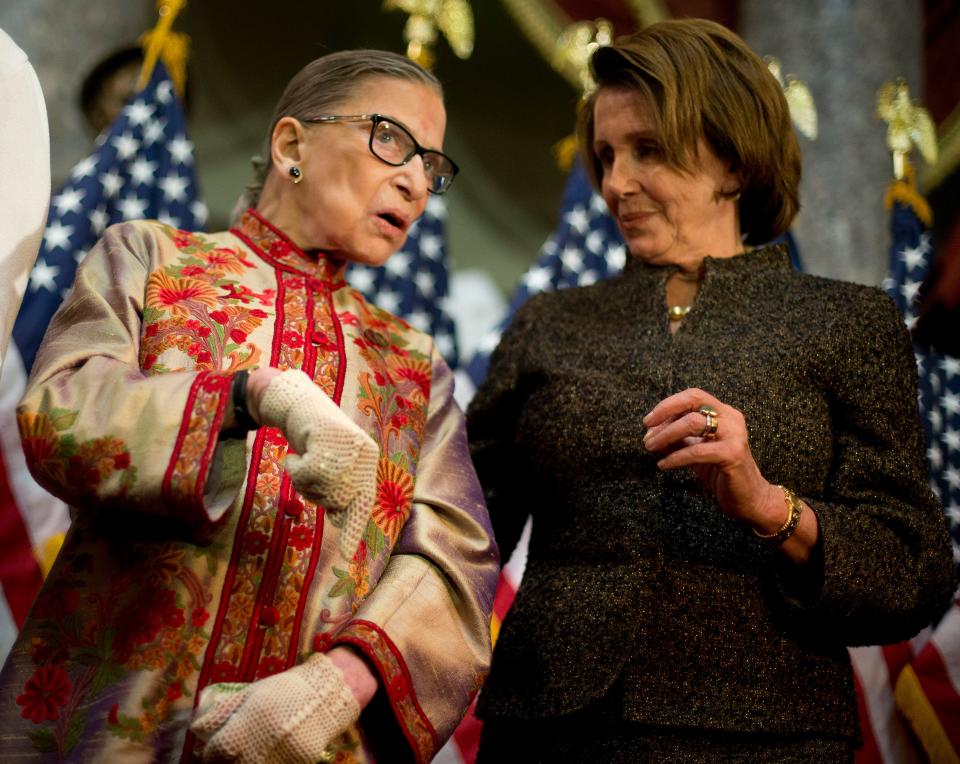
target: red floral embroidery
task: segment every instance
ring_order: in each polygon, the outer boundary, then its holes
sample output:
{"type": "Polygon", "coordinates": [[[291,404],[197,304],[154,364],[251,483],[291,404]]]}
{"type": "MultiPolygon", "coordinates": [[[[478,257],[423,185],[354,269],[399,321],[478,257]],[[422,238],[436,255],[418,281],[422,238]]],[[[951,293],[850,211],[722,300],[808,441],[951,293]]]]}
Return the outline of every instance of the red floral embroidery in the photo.
{"type": "Polygon", "coordinates": [[[234,665],[224,660],[213,665],[210,678],[210,683],[236,681],[239,676],[239,669],[234,665]]]}
{"type": "Polygon", "coordinates": [[[196,628],[202,628],[208,620],[210,616],[209,612],[203,608],[197,608],[193,610],[191,617],[191,623],[196,628]]]}
{"type": "Polygon", "coordinates": [[[191,303],[198,303],[209,308],[215,308],[219,302],[215,288],[206,282],[196,278],[185,277],[179,278],[172,277],[163,271],[155,271],[149,276],[146,293],[146,306],[153,308],[167,308],[174,314],[185,317],[190,313],[191,303]]]}
{"type": "Polygon", "coordinates": [[[414,382],[417,386],[425,398],[429,396],[431,381],[431,376],[428,370],[413,364],[404,364],[394,371],[398,377],[414,382]]]}
{"type": "Polygon", "coordinates": [[[408,694],[408,686],[403,676],[397,675],[391,679],[388,690],[390,697],[396,700],[404,700],[408,694]]]}
{"type": "Polygon", "coordinates": [[[276,238],[269,246],[269,254],[273,257],[280,259],[290,252],[290,245],[284,240],[280,238],[276,238]]]}
{"type": "Polygon", "coordinates": [[[297,332],[288,330],[283,333],[282,338],[284,343],[295,348],[300,348],[303,344],[303,337],[297,332]]]}
{"type": "Polygon", "coordinates": [[[314,533],[313,529],[306,525],[296,525],[291,530],[289,538],[289,543],[299,551],[302,551],[312,545],[314,537],[314,533]]]}
{"type": "Polygon", "coordinates": [[[257,678],[262,678],[276,674],[285,670],[286,666],[284,661],[279,658],[270,656],[262,659],[259,664],[257,670],[257,678]]]}
{"type": "Polygon", "coordinates": [[[413,493],[413,480],[409,473],[386,458],[382,458],[378,464],[377,475],[378,486],[376,503],[372,515],[377,525],[388,538],[395,540],[411,508],[413,493]]]}
{"type": "Polygon", "coordinates": [[[333,638],[329,633],[323,632],[325,633],[319,633],[314,636],[312,643],[313,650],[316,652],[325,652],[329,650],[333,642],[333,638]]]}
{"type": "Polygon", "coordinates": [[[248,531],[244,537],[243,548],[246,553],[256,555],[262,554],[269,547],[270,539],[266,534],[258,531],[248,531]]]}
{"type": "Polygon", "coordinates": [[[194,238],[190,233],[182,230],[174,230],[171,235],[171,238],[175,246],[179,249],[183,249],[189,247],[194,246],[194,238]]]}
{"type": "Polygon", "coordinates": [[[16,698],[17,704],[23,706],[21,716],[30,720],[35,724],[56,720],[59,716],[60,709],[66,704],[71,685],[68,675],[62,667],[55,665],[45,665],[39,667],[25,685],[23,693],[16,698]]]}

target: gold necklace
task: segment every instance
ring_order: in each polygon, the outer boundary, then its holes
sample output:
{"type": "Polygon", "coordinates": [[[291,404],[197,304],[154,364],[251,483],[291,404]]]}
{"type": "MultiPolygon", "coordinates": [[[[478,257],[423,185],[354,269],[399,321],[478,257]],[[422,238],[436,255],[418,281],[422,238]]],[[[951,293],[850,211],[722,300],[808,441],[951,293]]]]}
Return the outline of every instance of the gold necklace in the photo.
{"type": "Polygon", "coordinates": [[[674,306],[670,306],[668,310],[668,314],[671,321],[681,321],[691,310],[693,305],[684,306],[676,305],[674,306]]]}

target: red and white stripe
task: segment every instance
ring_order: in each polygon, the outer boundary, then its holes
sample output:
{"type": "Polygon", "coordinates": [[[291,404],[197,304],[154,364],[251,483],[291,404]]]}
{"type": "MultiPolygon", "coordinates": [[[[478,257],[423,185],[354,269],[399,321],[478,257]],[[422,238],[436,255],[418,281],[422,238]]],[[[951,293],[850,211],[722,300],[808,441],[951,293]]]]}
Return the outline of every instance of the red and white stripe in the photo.
{"type": "Polygon", "coordinates": [[[42,582],[51,544],[56,545],[70,523],[66,505],[48,493],[35,482],[26,467],[15,416],[17,404],[24,391],[26,373],[15,347],[11,346],[6,354],[0,378],[0,589],[0,661],[6,656],[42,582]]]}
{"type": "Polygon", "coordinates": [[[898,709],[908,720],[916,737],[924,748],[930,762],[960,762],[960,599],[955,599],[954,605],[938,624],[932,636],[898,679],[895,693],[898,709]]]}

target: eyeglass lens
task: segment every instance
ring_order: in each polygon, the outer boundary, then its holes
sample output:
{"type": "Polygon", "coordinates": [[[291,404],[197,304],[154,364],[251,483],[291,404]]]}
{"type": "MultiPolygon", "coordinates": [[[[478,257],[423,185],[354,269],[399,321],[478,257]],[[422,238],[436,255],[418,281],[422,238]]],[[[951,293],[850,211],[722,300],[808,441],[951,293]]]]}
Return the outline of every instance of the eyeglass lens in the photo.
{"type": "Polygon", "coordinates": [[[434,193],[442,193],[451,182],[455,172],[450,162],[444,155],[420,148],[412,136],[402,127],[385,119],[374,122],[370,146],[374,154],[384,161],[394,165],[401,165],[409,161],[418,153],[422,155],[426,176],[434,193]]]}

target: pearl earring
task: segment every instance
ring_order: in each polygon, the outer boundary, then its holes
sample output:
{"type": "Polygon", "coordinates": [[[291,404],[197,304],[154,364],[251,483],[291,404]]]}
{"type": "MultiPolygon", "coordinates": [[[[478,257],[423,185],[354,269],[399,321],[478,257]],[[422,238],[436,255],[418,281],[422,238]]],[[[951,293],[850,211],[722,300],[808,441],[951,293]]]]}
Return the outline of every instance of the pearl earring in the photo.
{"type": "Polygon", "coordinates": [[[288,172],[294,184],[299,184],[302,179],[302,173],[301,169],[297,166],[291,166],[288,172]]]}

